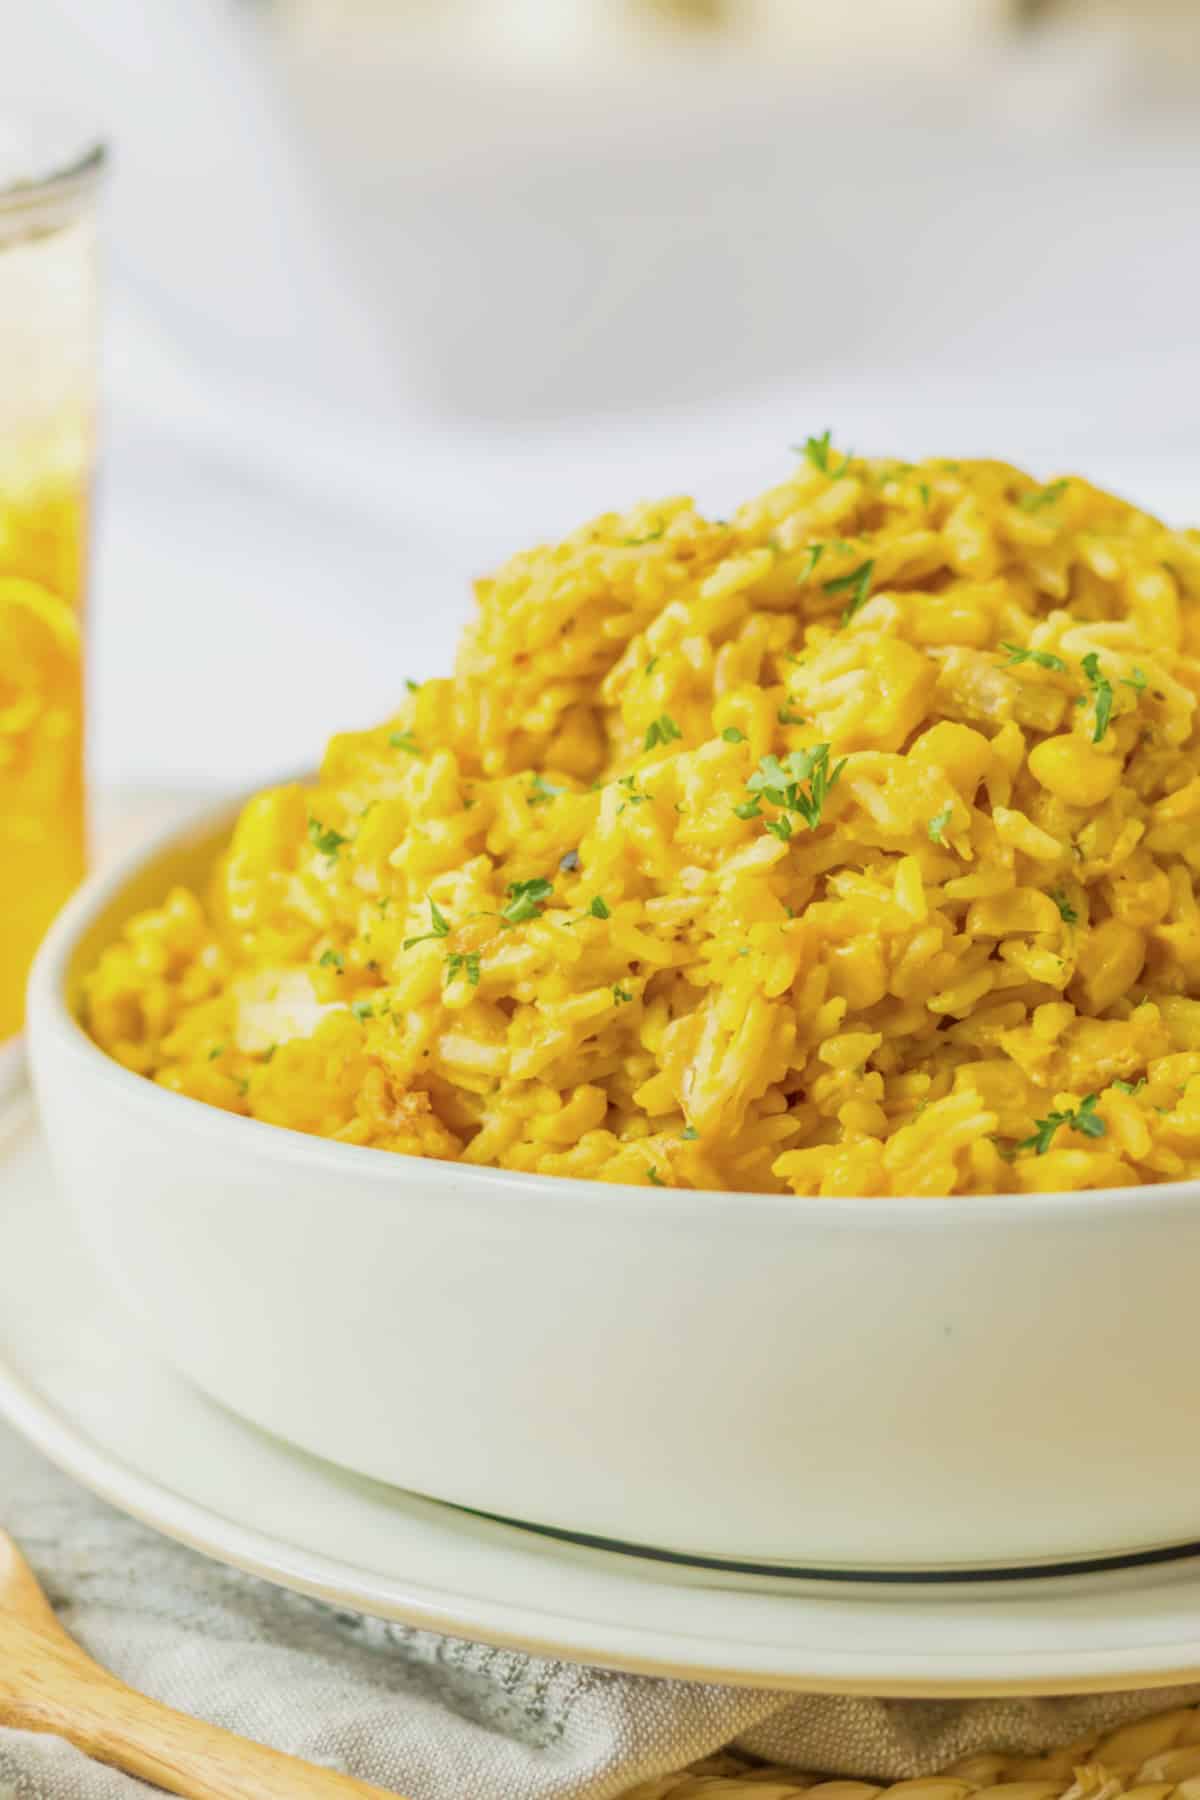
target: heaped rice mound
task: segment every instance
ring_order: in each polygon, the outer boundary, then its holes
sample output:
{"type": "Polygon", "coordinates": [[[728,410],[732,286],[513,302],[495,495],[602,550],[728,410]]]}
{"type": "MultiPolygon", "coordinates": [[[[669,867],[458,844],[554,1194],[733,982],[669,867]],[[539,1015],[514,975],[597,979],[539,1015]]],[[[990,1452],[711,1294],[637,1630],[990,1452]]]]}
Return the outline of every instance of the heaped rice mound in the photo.
{"type": "Polygon", "coordinates": [[[1069,1189],[1174,1178],[1200,1170],[1200,739],[1200,544],[1073,477],[1042,485],[998,462],[900,464],[843,457],[824,436],[802,447],[794,476],[724,520],[704,520],[684,498],[600,518],[560,544],[521,555],[484,583],[451,680],[426,680],[380,728],[334,739],[317,782],[264,792],[245,807],[205,899],[182,889],[131,922],[86,982],[84,1019],[98,1043],[128,1067],[195,1099],[347,1143],[529,1171],[644,1184],[861,1196],[1069,1189]]]}

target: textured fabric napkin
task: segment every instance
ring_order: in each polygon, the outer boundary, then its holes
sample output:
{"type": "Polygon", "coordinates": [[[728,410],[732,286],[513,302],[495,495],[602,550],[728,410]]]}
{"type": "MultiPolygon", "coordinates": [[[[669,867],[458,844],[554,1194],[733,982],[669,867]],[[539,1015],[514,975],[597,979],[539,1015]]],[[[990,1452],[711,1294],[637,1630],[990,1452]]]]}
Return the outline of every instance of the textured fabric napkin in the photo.
{"type": "MultiPolygon", "coordinates": [[[[116,1513],[63,1477],[5,1427],[0,1426],[0,1518],[24,1548],[68,1629],[103,1663],[142,1692],[318,1763],[340,1768],[415,1800],[615,1800],[638,1781],[666,1774],[728,1744],[801,1769],[887,1779],[925,1774],[977,1749],[1044,1750],[1170,1705],[1200,1700],[1200,1687],[1091,1698],[949,1702],[899,1702],[800,1696],[622,1675],[494,1649],[341,1612],[211,1562],[116,1513]]],[[[88,1800],[135,1800],[152,1789],[89,1761],[61,1740],[0,1730],[0,1800],[88,1800]]]]}

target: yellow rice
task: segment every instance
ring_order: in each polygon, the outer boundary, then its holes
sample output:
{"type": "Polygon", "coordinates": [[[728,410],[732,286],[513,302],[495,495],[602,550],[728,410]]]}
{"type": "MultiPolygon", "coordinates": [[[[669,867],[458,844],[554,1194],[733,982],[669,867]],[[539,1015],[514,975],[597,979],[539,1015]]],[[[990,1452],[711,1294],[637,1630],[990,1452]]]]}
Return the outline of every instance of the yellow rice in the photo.
{"type": "Polygon", "coordinates": [[[86,979],[83,1018],[98,1044],[129,1068],[195,1100],[350,1144],[522,1170],[642,1184],[861,1196],[1072,1189],[1178,1178],[1200,1170],[1200,736],[1200,533],[1175,531],[1075,477],[1043,485],[999,462],[903,464],[844,457],[824,436],[799,447],[793,476],[723,520],[705,520],[685,498],[607,515],[483,580],[452,679],[422,682],[383,726],[333,739],[316,782],[263,792],[245,807],[204,897],[181,889],[132,921],[86,979]]]}

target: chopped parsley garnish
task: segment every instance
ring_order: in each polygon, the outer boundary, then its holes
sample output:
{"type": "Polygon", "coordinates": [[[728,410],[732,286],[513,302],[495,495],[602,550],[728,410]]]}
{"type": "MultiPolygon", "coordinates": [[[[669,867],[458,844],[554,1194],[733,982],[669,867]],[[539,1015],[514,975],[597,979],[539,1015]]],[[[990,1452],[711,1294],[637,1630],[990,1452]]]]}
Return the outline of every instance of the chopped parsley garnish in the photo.
{"type": "Polygon", "coordinates": [[[1145,690],[1148,684],[1148,678],[1140,668],[1135,666],[1131,678],[1121,678],[1120,683],[1132,689],[1139,697],[1145,690]]]}
{"type": "Polygon", "coordinates": [[[777,710],[777,721],[784,726],[802,725],[805,721],[804,716],[785,705],[777,710]]]}
{"type": "Polygon", "coordinates": [[[656,1169],[648,1165],[646,1167],[646,1173],[651,1183],[658,1187],[664,1187],[667,1185],[656,1169]]]}
{"type": "Polygon", "coordinates": [[[651,796],[638,791],[636,775],[629,775],[618,778],[618,784],[625,792],[626,798],[618,808],[618,813],[624,810],[625,804],[636,805],[644,804],[651,796]]]}
{"type": "Polygon", "coordinates": [[[318,851],[329,859],[336,859],[341,846],[348,842],[348,838],[331,827],[327,828],[317,819],[310,817],[308,821],[308,833],[310,840],[318,851]]]}
{"type": "MultiPolygon", "coordinates": [[[[823,743],[804,750],[791,752],[782,763],[773,755],[764,757],[746,785],[752,795],[762,797],[786,814],[798,813],[812,832],[820,826],[825,800],[836,784],[845,766],[845,758],[830,770],[830,744],[823,743]]],[[[740,817],[754,817],[754,813],[735,809],[740,817]]],[[[790,829],[784,833],[776,831],[775,836],[790,836],[790,829]]]]}
{"type": "Polygon", "coordinates": [[[953,810],[952,803],[948,803],[928,821],[928,834],[931,841],[939,845],[944,842],[944,833],[951,819],[953,810]]]}
{"type": "Polygon", "coordinates": [[[1121,1079],[1114,1079],[1111,1084],[1114,1089],[1126,1095],[1135,1095],[1145,1087],[1147,1078],[1142,1075],[1135,1084],[1121,1079]]]}
{"type": "Polygon", "coordinates": [[[699,1134],[696,1128],[689,1124],[680,1135],[684,1141],[694,1141],[698,1139],[699,1134]]]}
{"type": "Polygon", "coordinates": [[[723,729],[721,735],[724,741],[731,744],[738,744],[745,741],[745,735],[741,730],[733,726],[723,729]]]}
{"type": "Polygon", "coordinates": [[[412,678],[406,678],[405,685],[408,691],[414,693],[418,692],[422,684],[421,682],[412,678]]]}
{"type": "Polygon", "coordinates": [[[1031,662],[1044,669],[1065,673],[1067,665],[1061,658],[1050,653],[1002,641],[1000,648],[1009,652],[1007,665],[1020,664],[1031,662]]]}
{"type": "Polygon", "coordinates": [[[1021,511],[1032,514],[1052,505],[1059,500],[1069,485],[1069,478],[1063,478],[1044,487],[1022,494],[1017,503],[1021,511]]]}
{"type": "Polygon", "coordinates": [[[751,801],[743,802],[734,807],[735,816],[743,821],[761,817],[761,807],[757,799],[751,801]]]}
{"type": "Polygon", "coordinates": [[[640,547],[659,540],[663,537],[666,529],[665,525],[660,525],[641,537],[628,537],[621,540],[622,547],[640,547]]]}
{"type": "Polygon", "coordinates": [[[539,772],[532,776],[528,798],[530,805],[545,804],[567,791],[560,787],[547,783],[539,772]]]}
{"type": "Polygon", "coordinates": [[[592,898],[589,908],[590,914],[597,919],[604,920],[610,918],[610,910],[602,897],[597,895],[592,898]]]}
{"type": "Polygon", "coordinates": [[[373,1002],[359,1000],[352,1003],[351,1010],[355,1018],[361,1022],[365,1022],[373,1016],[374,1011],[373,1002]]]}
{"type": "Polygon", "coordinates": [[[558,865],[561,872],[573,872],[578,870],[581,864],[580,853],[578,849],[572,849],[565,853],[558,865]]]}
{"type": "Polygon", "coordinates": [[[523,882],[510,883],[506,888],[507,902],[499,915],[505,926],[512,926],[541,916],[544,902],[553,892],[553,883],[547,879],[539,877],[523,882]]]}
{"type": "Polygon", "coordinates": [[[787,842],[792,837],[792,825],[790,817],[786,813],[782,813],[775,818],[765,821],[764,829],[782,842],[787,842]]]}
{"type": "Polygon", "coordinates": [[[813,467],[823,473],[828,473],[828,463],[832,436],[831,429],[827,428],[820,436],[808,436],[802,447],[796,447],[798,454],[802,453],[813,467]]]}
{"type": "Polygon", "coordinates": [[[211,1061],[215,1060],[223,1054],[226,1047],[224,1044],[218,1044],[209,1050],[207,1059],[211,1061]]]}
{"type": "Polygon", "coordinates": [[[653,721],[646,730],[643,747],[646,752],[659,745],[663,745],[682,738],[682,731],[669,715],[663,714],[653,721]]]}
{"type": "Polygon", "coordinates": [[[648,660],[644,667],[644,673],[648,675],[652,674],[659,661],[659,657],[655,655],[648,660]]]}
{"type": "Polygon", "coordinates": [[[459,973],[465,973],[468,983],[472,986],[478,986],[480,979],[480,966],[481,956],[480,952],[459,953],[455,952],[447,955],[445,963],[445,978],[447,983],[453,981],[459,973]]]}
{"type": "Polygon", "coordinates": [[[632,993],[618,984],[614,984],[611,990],[615,1003],[620,1004],[632,1002],[634,997],[632,993]]]}
{"type": "Polygon", "coordinates": [[[1046,1118],[1035,1121],[1037,1129],[1031,1137],[1018,1143],[1017,1149],[1032,1149],[1040,1156],[1050,1148],[1057,1130],[1062,1126],[1068,1126],[1086,1137],[1099,1138],[1106,1134],[1106,1123],[1094,1113],[1099,1098],[1095,1092],[1085,1097],[1077,1109],[1051,1112],[1046,1118]]]}
{"type": "Polygon", "coordinates": [[[803,583],[810,579],[823,556],[826,546],[824,541],[811,543],[807,548],[808,562],[799,572],[798,580],[803,583]]]}
{"type": "Polygon", "coordinates": [[[391,747],[403,750],[409,754],[416,756],[420,756],[420,751],[411,729],[391,733],[388,742],[391,747]]]}
{"type": "Polygon", "coordinates": [[[924,482],[918,483],[917,490],[922,500],[924,506],[927,510],[931,503],[931,493],[929,485],[924,482]]]}
{"type": "Polygon", "coordinates": [[[1057,907],[1063,922],[1068,925],[1075,925],[1078,921],[1078,914],[1062,889],[1054,889],[1050,896],[1057,907]]]}
{"type": "Polygon", "coordinates": [[[451,928],[450,924],[431,897],[429,902],[431,921],[431,930],[427,933],[404,939],[403,948],[407,950],[419,943],[449,936],[451,928]]]}
{"type": "Polygon", "coordinates": [[[856,613],[868,598],[874,563],[873,559],[861,564],[848,574],[823,582],[823,590],[830,595],[846,594],[850,596],[848,603],[843,612],[841,621],[844,626],[856,613]]]}
{"type": "Polygon", "coordinates": [[[319,966],[326,967],[332,967],[341,972],[344,968],[344,956],[333,948],[327,948],[319,959],[319,966]]]}
{"type": "Polygon", "coordinates": [[[1081,664],[1093,693],[1095,712],[1095,725],[1092,742],[1097,743],[1102,741],[1110,721],[1113,702],[1113,690],[1110,681],[1100,673],[1098,655],[1094,651],[1081,659],[1081,664]]]}

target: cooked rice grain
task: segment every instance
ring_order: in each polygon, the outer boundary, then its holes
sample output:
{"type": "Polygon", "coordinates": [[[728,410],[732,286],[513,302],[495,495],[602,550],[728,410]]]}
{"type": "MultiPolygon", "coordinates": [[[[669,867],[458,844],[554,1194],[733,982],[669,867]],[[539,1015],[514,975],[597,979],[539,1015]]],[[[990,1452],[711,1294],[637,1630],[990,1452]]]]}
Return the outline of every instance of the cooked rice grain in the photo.
{"type": "Polygon", "coordinates": [[[130,922],[85,981],[83,1017],[96,1042],[126,1066],[181,1094],[283,1126],[385,1150],[616,1182],[859,1196],[1071,1189],[1173,1179],[1200,1169],[1200,740],[1200,533],[1175,531],[1075,477],[1043,486],[1000,462],[868,462],[811,439],[790,479],[718,522],[679,498],[600,518],[557,545],[524,553],[483,583],[452,679],[425,681],[379,729],[334,738],[317,781],[263,792],[245,807],[204,899],[181,889],[130,922]]]}

